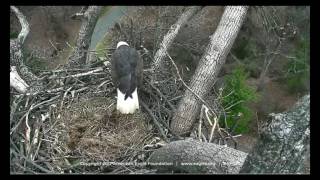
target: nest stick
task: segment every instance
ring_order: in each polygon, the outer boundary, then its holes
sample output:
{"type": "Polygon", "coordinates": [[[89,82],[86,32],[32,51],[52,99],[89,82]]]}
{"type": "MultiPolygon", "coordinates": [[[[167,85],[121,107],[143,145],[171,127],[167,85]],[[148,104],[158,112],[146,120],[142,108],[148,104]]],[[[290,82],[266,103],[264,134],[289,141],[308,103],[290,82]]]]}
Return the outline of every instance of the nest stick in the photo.
{"type": "Polygon", "coordinates": [[[46,173],[53,173],[51,171],[42,167],[34,162],[28,158],[21,154],[19,154],[14,151],[11,152],[13,153],[17,156],[19,156],[24,159],[25,159],[25,161],[31,164],[37,168],[41,170],[46,173]]]}
{"type": "Polygon", "coordinates": [[[170,142],[169,141],[164,132],[160,124],[157,120],[155,116],[154,116],[152,112],[145,103],[141,101],[141,104],[151,117],[151,118],[156,126],[160,134],[166,142],[170,142]]]}
{"type": "Polygon", "coordinates": [[[173,59],[171,57],[167,51],[166,52],[166,53],[169,58],[171,62],[175,68],[179,79],[177,80],[181,81],[184,86],[195,96],[204,104],[206,105],[211,112],[211,113],[215,113],[214,112],[210,107],[209,104],[205,101],[196,93],[185,83],[181,76],[179,72],[179,70],[173,59]]]}
{"type": "Polygon", "coordinates": [[[233,136],[224,129],[222,128],[218,128],[225,133],[225,135],[226,133],[229,138],[230,136],[230,139],[234,142],[234,146],[236,150],[237,148],[237,144],[238,144],[236,140],[235,140],[233,136]]]}
{"type": "Polygon", "coordinates": [[[155,90],[156,90],[156,91],[160,96],[160,97],[164,99],[172,110],[175,110],[175,108],[172,104],[167,98],[164,94],[163,96],[163,92],[162,94],[161,91],[151,83],[152,82],[147,81],[150,86],[155,90]]]}
{"type": "Polygon", "coordinates": [[[14,128],[13,127],[10,133],[11,136],[14,131],[15,131],[22,121],[31,111],[32,110],[43,104],[47,103],[56,99],[61,95],[58,95],[48,100],[42,102],[30,108],[26,114],[22,117],[21,118],[14,128]]]}
{"type": "Polygon", "coordinates": [[[199,140],[202,141],[201,138],[200,134],[201,135],[202,134],[201,129],[202,125],[203,113],[204,106],[201,107],[200,116],[199,123],[198,132],[199,140]]]}

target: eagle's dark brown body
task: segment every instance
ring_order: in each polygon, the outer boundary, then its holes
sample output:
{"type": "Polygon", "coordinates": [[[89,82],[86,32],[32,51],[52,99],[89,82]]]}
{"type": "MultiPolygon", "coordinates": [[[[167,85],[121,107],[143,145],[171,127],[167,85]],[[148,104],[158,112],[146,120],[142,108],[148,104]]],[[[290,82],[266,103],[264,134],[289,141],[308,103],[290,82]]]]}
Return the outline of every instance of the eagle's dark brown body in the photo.
{"type": "MultiPolygon", "coordinates": [[[[137,90],[142,83],[143,71],[143,62],[137,50],[133,48],[129,47],[128,43],[123,42],[119,42],[115,51],[112,56],[111,63],[111,73],[113,82],[118,91],[117,96],[118,100],[117,103],[117,109],[119,106],[119,102],[122,109],[128,108],[123,104],[130,104],[130,100],[135,98],[132,96],[137,96],[137,90]],[[124,99],[120,99],[118,98],[122,98],[122,94],[124,99]]],[[[138,105],[134,105],[135,108],[138,105]]],[[[137,101],[139,100],[134,100],[137,101]]]]}

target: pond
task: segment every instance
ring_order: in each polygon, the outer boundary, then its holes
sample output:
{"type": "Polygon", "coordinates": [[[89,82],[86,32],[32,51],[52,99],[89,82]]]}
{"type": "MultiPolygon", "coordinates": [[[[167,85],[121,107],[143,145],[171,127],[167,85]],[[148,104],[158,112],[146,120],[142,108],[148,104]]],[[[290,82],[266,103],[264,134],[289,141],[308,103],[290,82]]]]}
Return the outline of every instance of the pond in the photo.
{"type": "Polygon", "coordinates": [[[105,8],[101,11],[106,10],[100,16],[95,27],[91,40],[91,43],[89,48],[90,50],[94,50],[99,42],[103,40],[105,35],[108,31],[124,14],[127,10],[127,7],[125,6],[110,6],[106,7],[103,7],[105,8]]]}

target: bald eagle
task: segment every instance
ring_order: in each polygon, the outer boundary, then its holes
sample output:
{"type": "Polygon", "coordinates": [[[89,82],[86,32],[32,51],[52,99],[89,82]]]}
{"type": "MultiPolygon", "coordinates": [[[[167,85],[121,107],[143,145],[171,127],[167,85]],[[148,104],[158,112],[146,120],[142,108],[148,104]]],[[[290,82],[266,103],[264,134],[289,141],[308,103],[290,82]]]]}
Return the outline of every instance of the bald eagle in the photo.
{"type": "Polygon", "coordinates": [[[130,47],[128,43],[123,41],[119,41],[117,45],[116,49],[112,56],[111,63],[111,71],[112,79],[117,91],[117,103],[116,107],[118,111],[123,114],[132,114],[138,109],[139,109],[138,88],[142,83],[142,75],[143,63],[141,58],[139,54],[136,49],[130,47]]]}

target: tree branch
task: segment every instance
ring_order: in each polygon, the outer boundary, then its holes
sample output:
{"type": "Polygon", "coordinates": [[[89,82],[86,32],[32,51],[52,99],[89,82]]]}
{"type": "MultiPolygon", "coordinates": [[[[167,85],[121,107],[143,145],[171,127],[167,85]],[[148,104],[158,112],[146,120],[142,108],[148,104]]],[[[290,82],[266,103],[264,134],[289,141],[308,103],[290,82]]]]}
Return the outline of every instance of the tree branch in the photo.
{"type": "Polygon", "coordinates": [[[69,57],[67,66],[72,68],[73,67],[80,67],[86,64],[87,63],[87,59],[88,49],[90,45],[91,41],[92,34],[94,30],[97,20],[102,8],[101,6],[89,6],[87,10],[83,13],[82,24],[78,34],[78,38],[76,42],[76,46],[71,56],[69,57]]]}
{"type": "MultiPolygon", "coordinates": [[[[203,100],[210,91],[219,72],[222,66],[225,62],[226,57],[230,50],[243,22],[245,18],[248,7],[242,6],[227,6],[222,16],[219,24],[214,34],[210,37],[210,41],[204,53],[192,78],[189,86],[192,91],[199,95],[203,100]]],[[[171,124],[171,129],[176,133],[181,135],[189,133],[200,110],[201,105],[193,95],[189,89],[185,91],[184,98],[180,102],[177,111],[176,111],[171,124]]]]}
{"type": "Polygon", "coordinates": [[[157,51],[153,60],[152,65],[154,72],[158,72],[162,68],[163,64],[163,60],[165,57],[167,52],[175,38],[181,28],[190,18],[200,10],[202,9],[202,7],[196,6],[192,7],[191,7],[180,16],[176,23],[171,26],[170,29],[164,37],[160,45],[160,47],[157,51]]]}
{"type": "Polygon", "coordinates": [[[16,66],[11,66],[10,79],[10,86],[14,88],[20,93],[25,93],[29,87],[29,85],[21,78],[16,69],[16,66]]]}
{"type": "Polygon", "coordinates": [[[27,21],[25,16],[14,6],[10,6],[11,10],[13,10],[17,17],[19,21],[21,26],[21,30],[18,36],[18,40],[20,44],[23,44],[30,30],[29,25],[27,21]]]}
{"type": "Polygon", "coordinates": [[[22,28],[18,36],[18,38],[11,40],[10,41],[10,65],[12,66],[16,66],[14,67],[15,68],[11,67],[10,80],[10,85],[15,88],[18,92],[26,92],[27,90],[31,92],[35,92],[39,91],[42,87],[42,82],[40,82],[39,78],[31,72],[27,66],[25,66],[23,56],[22,50],[21,48],[24,41],[29,32],[30,31],[28,22],[27,22],[26,18],[15,6],[11,6],[11,8],[18,18],[22,28]],[[18,71],[12,71],[16,69],[18,71]]]}
{"type": "Polygon", "coordinates": [[[307,147],[310,143],[310,95],[307,95],[302,98],[287,112],[275,114],[274,113],[270,113],[271,121],[263,126],[261,135],[256,146],[248,157],[243,166],[241,173],[299,173],[303,165],[303,161],[306,156],[307,147]]]}
{"type": "Polygon", "coordinates": [[[207,173],[216,174],[220,173],[235,174],[239,172],[246,158],[247,154],[243,152],[227,147],[211,143],[201,142],[196,140],[190,139],[185,140],[175,141],[166,145],[161,148],[154,151],[149,157],[148,162],[152,168],[156,168],[160,172],[170,172],[174,171],[188,173],[207,173]],[[162,165],[156,165],[161,163],[167,163],[162,165]]]}

